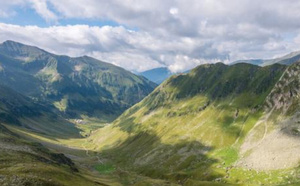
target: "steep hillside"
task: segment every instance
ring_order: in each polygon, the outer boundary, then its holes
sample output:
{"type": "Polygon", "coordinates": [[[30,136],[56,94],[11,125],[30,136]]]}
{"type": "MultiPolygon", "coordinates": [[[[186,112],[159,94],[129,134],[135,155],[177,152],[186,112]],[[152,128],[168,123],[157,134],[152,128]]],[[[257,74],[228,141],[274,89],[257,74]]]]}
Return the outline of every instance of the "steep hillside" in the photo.
{"type": "Polygon", "coordinates": [[[47,102],[53,105],[68,117],[73,118],[79,118],[85,115],[91,117],[98,117],[105,121],[113,119],[129,107],[142,99],[152,91],[156,85],[142,77],[133,74],[121,68],[115,66],[108,63],[102,62],[87,56],[75,58],[55,55],[35,47],[25,45],[11,41],[7,41],[0,45],[0,83],[9,87],[27,96],[29,96],[41,102],[47,102]]]}
{"type": "MultiPolygon", "coordinates": [[[[263,67],[247,64],[239,64],[228,66],[221,63],[202,65],[194,69],[188,74],[172,76],[142,101],[125,112],[110,126],[100,129],[89,138],[90,148],[99,151],[103,157],[110,159],[112,163],[125,169],[154,178],[159,178],[186,185],[192,185],[207,184],[211,182],[255,184],[269,184],[274,183],[279,184],[293,181],[297,182],[298,170],[287,168],[281,171],[271,169],[266,172],[248,168],[245,159],[252,151],[244,151],[244,146],[248,141],[249,136],[258,125],[268,119],[265,113],[265,101],[275,85],[279,80],[287,67],[283,65],[275,64],[271,66],[263,67]]],[[[259,135],[264,132],[263,128],[254,134],[259,135]]]]}
{"type": "Polygon", "coordinates": [[[151,81],[157,83],[157,84],[161,84],[162,82],[168,78],[173,74],[168,68],[163,67],[161,68],[157,68],[145,71],[139,74],[145,77],[151,81]]]}
{"type": "Polygon", "coordinates": [[[55,107],[50,105],[45,105],[37,102],[27,97],[22,95],[7,87],[0,85],[0,122],[7,124],[13,125],[18,127],[22,127],[39,133],[46,134],[53,136],[79,137],[79,130],[75,128],[75,126],[64,119],[61,116],[57,115],[57,111],[55,107]]]}
{"type": "Polygon", "coordinates": [[[54,153],[38,143],[28,142],[1,124],[0,125],[0,185],[47,185],[51,186],[68,185],[103,185],[101,184],[89,179],[82,175],[84,175],[71,160],[62,154],[54,153]]]}
{"type": "Polygon", "coordinates": [[[56,142],[60,140],[72,141],[73,140],[84,140],[80,134],[80,130],[76,128],[74,124],[69,122],[57,114],[57,109],[53,106],[40,103],[13,90],[7,87],[0,85],[0,185],[14,185],[18,186],[29,185],[83,185],[106,185],[110,183],[113,185],[119,185],[117,180],[113,175],[108,178],[98,174],[94,175],[95,170],[87,166],[90,160],[88,154],[85,149],[75,148],[61,147],[53,143],[43,143],[42,141],[34,140],[30,135],[42,136],[48,140],[52,140],[56,142]],[[64,152],[62,149],[66,149],[64,152]]]}

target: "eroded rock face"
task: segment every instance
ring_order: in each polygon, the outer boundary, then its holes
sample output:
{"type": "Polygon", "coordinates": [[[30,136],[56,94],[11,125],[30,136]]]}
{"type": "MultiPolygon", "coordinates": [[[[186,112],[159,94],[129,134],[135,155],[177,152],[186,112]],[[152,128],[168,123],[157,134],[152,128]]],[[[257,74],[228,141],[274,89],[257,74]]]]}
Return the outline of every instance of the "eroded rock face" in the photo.
{"type": "Polygon", "coordinates": [[[265,107],[267,111],[270,111],[271,109],[278,110],[282,111],[283,114],[287,113],[288,110],[292,111],[296,108],[292,108],[293,104],[294,104],[298,103],[299,99],[300,91],[300,62],[298,62],[287,68],[280,79],[275,85],[273,89],[266,99],[266,102],[265,107]]]}

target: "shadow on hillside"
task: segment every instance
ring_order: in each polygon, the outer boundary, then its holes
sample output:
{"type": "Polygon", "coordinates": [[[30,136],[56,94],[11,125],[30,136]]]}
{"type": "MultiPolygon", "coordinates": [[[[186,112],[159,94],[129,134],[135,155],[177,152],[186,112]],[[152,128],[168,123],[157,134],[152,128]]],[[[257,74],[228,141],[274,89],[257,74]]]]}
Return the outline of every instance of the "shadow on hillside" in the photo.
{"type": "Polygon", "coordinates": [[[135,119],[136,118],[132,116],[127,118],[123,120],[122,121],[118,126],[121,130],[130,134],[136,129],[138,128],[136,127],[140,124],[138,124],[134,121],[135,119]]]}
{"type": "Polygon", "coordinates": [[[133,171],[140,174],[156,179],[162,179],[182,184],[187,181],[190,180],[211,181],[225,176],[214,171],[212,165],[218,162],[218,160],[208,157],[206,154],[214,149],[197,141],[187,141],[183,140],[179,143],[169,144],[164,144],[156,135],[146,132],[141,132],[130,137],[125,141],[120,143],[113,148],[105,150],[100,153],[117,165],[129,171],[133,171]]]}
{"type": "MultiPolygon", "coordinates": [[[[55,153],[46,148],[40,143],[31,141],[21,137],[21,136],[11,131],[7,128],[1,124],[0,125],[0,152],[1,150],[3,154],[5,152],[8,154],[12,153],[13,155],[12,156],[19,154],[22,154],[23,158],[26,156],[31,157],[31,160],[47,164],[54,164],[58,166],[66,166],[71,170],[74,172],[78,172],[78,170],[75,166],[71,159],[67,158],[64,154],[59,153],[55,153]]],[[[13,161],[20,161],[22,162],[26,160],[24,159],[16,159],[13,161]]],[[[0,166],[4,164],[3,158],[0,164],[0,165],[0,166]]],[[[8,161],[7,161],[7,163],[12,163],[8,161]]],[[[6,156],[2,156],[2,158],[4,157],[6,156]]],[[[9,158],[11,158],[10,155],[9,158]]]]}
{"type": "Polygon", "coordinates": [[[79,133],[83,131],[82,130],[78,128],[72,123],[64,119],[56,120],[50,120],[52,119],[39,121],[39,118],[33,118],[29,120],[22,120],[22,124],[21,127],[17,127],[21,130],[20,131],[32,133],[57,141],[57,139],[65,139],[65,140],[69,139],[78,138],[82,138],[82,135],[79,133]]]}
{"type": "Polygon", "coordinates": [[[232,136],[236,137],[236,138],[245,136],[245,134],[243,130],[241,125],[242,125],[247,121],[247,117],[243,118],[243,122],[240,122],[239,125],[234,125],[237,123],[234,118],[235,117],[231,116],[226,115],[223,119],[224,120],[219,120],[219,123],[223,131],[232,136]]]}

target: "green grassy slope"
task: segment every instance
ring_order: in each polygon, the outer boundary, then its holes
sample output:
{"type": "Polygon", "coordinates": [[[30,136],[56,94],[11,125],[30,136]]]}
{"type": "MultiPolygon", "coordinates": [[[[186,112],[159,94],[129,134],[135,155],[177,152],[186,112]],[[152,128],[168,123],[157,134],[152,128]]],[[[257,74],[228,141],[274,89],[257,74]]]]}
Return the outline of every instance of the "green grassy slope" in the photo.
{"type": "Polygon", "coordinates": [[[219,63],[218,64],[202,65],[196,68],[187,74],[174,76],[162,84],[152,93],[142,101],[126,111],[111,125],[98,130],[88,139],[91,143],[89,148],[100,151],[103,156],[109,158],[111,162],[128,170],[154,178],[166,179],[176,183],[191,185],[205,183],[202,181],[217,182],[256,184],[263,183],[270,184],[270,179],[279,184],[282,180],[274,178],[285,173],[280,172],[258,173],[235,165],[240,156],[239,149],[248,133],[263,114],[263,107],[265,99],[281,76],[286,68],[286,66],[276,64],[271,66],[262,67],[246,64],[240,64],[229,66],[219,63]]]}
{"type": "MultiPolygon", "coordinates": [[[[111,163],[104,157],[100,153],[89,148],[91,143],[85,138],[69,138],[55,137],[38,133],[21,128],[16,126],[6,125],[9,129],[22,138],[32,142],[42,144],[53,152],[59,153],[59,154],[63,153],[67,157],[71,158],[79,172],[72,176],[79,176],[84,178],[94,183],[98,183],[101,185],[110,185],[114,186],[121,185],[170,185],[168,181],[157,179],[150,178],[136,173],[134,172],[125,170],[111,163]]],[[[75,183],[69,182],[67,178],[64,185],[71,185],[75,183]]],[[[21,159],[15,163],[21,163],[24,161],[21,159]]],[[[84,185],[95,185],[88,182],[84,185]]],[[[50,175],[52,176],[57,177],[54,175],[50,175]]],[[[30,171],[29,174],[30,177],[30,171]]]]}
{"type": "Polygon", "coordinates": [[[106,121],[110,121],[123,112],[127,108],[141,100],[153,90],[156,85],[142,77],[133,74],[121,68],[108,63],[103,62],[87,56],[75,58],[64,56],[60,56],[52,54],[38,48],[11,41],[6,41],[0,45],[0,83],[9,87],[27,96],[33,97],[41,102],[47,102],[53,105],[69,118],[79,118],[83,115],[100,118],[106,121]]]}
{"type": "Polygon", "coordinates": [[[89,179],[80,172],[72,161],[72,160],[61,154],[53,153],[40,144],[26,141],[16,134],[12,132],[0,123],[0,185],[47,185],[52,186],[57,185],[103,185],[101,184],[89,179]]]}

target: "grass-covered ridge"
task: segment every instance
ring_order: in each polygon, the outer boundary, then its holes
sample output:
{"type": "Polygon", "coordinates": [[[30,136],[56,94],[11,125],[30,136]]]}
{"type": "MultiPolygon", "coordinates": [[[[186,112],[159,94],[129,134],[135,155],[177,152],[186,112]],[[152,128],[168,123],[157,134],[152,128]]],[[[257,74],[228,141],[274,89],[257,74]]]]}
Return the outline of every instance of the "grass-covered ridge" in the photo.
{"type": "MultiPolygon", "coordinates": [[[[172,76],[142,101],[126,111],[111,125],[98,130],[88,140],[94,143],[89,147],[99,151],[102,155],[110,158],[117,165],[150,177],[170,180],[179,184],[199,183],[203,181],[238,183],[268,183],[267,179],[264,180],[256,176],[250,171],[236,165],[240,155],[239,149],[249,132],[264,114],[263,108],[265,99],[281,76],[287,67],[279,64],[263,67],[246,64],[238,64],[231,66],[218,63],[216,64],[202,65],[194,69],[190,73],[172,76]],[[250,180],[246,177],[250,175],[255,177],[250,180]],[[244,176],[239,175],[242,171],[244,176]]],[[[276,177],[278,173],[268,173],[268,178],[276,177]]]]}

